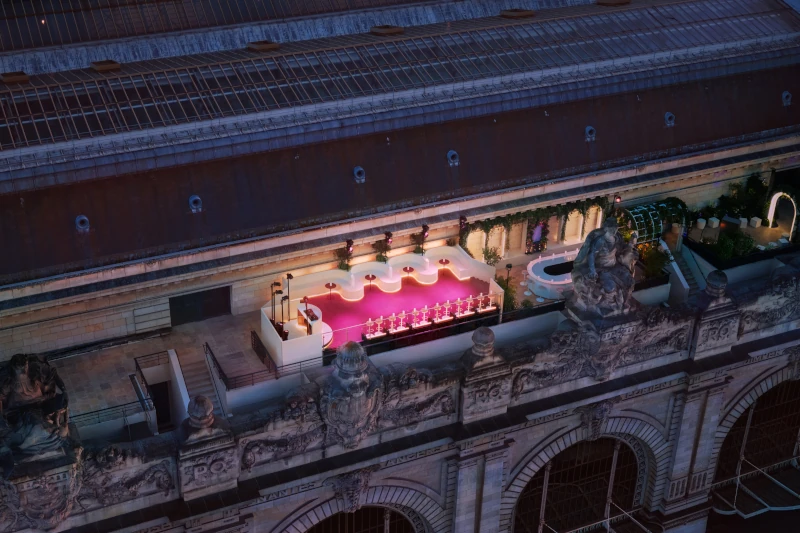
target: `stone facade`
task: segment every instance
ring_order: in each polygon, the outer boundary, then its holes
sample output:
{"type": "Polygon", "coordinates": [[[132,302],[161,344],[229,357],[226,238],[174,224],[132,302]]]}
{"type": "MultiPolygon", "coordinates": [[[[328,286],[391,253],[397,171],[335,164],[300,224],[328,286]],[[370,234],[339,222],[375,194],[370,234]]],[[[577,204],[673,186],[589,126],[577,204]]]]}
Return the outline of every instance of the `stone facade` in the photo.
{"type": "Polygon", "coordinates": [[[473,348],[454,362],[418,367],[395,363],[377,367],[357,343],[345,344],[327,371],[257,410],[225,420],[215,419],[211,403],[201,396],[192,401],[177,440],[164,436],[108,447],[73,443],[62,461],[20,462],[17,454],[1,486],[0,531],[13,532],[28,528],[76,527],[116,516],[126,523],[146,510],[155,522],[141,522],[141,530],[183,531],[200,526],[238,531],[301,532],[338,512],[353,512],[364,506],[382,506],[399,512],[420,532],[511,532],[517,500],[528,482],[556,455],[574,443],[614,438],[633,450],[638,468],[633,501],[653,520],[672,532],[703,532],[709,512],[708,499],[722,443],[733,424],[762,395],[782,382],[800,377],[800,338],[794,333],[775,335],[800,317],[792,302],[778,297],[800,280],[796,257],[786,256],[768,281],[728,286],[724,272],[709,274],[706,291],[683,309],[637,307],[618,318],[582,317],[568,304],[567,316],[549,337],[530,339],[515,345],[496,347],[493,331],[484,327],[473,334],[473,348]],[[204,502],[187,516],[168,509],[180,502],[204,502]]]}

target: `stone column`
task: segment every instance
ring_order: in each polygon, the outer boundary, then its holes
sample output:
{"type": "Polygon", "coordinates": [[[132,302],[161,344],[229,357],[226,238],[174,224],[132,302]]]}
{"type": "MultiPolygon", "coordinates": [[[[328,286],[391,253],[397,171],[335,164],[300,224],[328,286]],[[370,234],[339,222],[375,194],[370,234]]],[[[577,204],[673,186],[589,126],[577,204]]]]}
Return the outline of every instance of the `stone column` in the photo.
{"type": "Polygon", "coordinates": [[[520,250],[523,255],[526,250],[527,238],[529,221],[526,218],[521,224],[521,235],[520,250]]]}
{"type": "Polygon", "coordinates": [[[467,533],[478,533],[476,521],[479,497],[479,485],[482,463],[482,457],[473,456],[461,460],[458,465],[458,479],[455,510],[454,525],[453,531],[467,533]]]}
{"type": "Polygon", "coordinates": [[[679,397],[679,401],[685,400],[681,417],[673,447],[672,467],[668,477],[670,481],[665,493],[665,512],[683,507],[688,483],[688,477],[691,467],[692,454],[694,447],[698,424],[701,417],[703,394],[691,394],[684,397],[679,397]]]}
{"type": "Polygon", "coordinates": [[[478,420],[506,413],[511,397],[511,368],[502,357],[494,353],[494,333],[488,327],[481,327],[475,331],[472,337],[474,347],[462,356],[461,360],[467,371],[467,375],[464,379],[461,389],[461,412],[462,421],[466,424],[478,420]]]}
{"type": "Polygon", "coordinates": [[[239,456],[233,434],[227,421],[223,419],[217,420],[213,413],[213,405],[209,399],[203,396],[198,396],[190,401],[188,408],[189,418],[183,421],[181,428],[181,444],[178,454],[178,468],[180,491],[185,501],[231,489],[236,487],[239,473],[239,456]]]}
{"type": "Polygon", "coordinates": [[[695,326],[692,354],[693,358],[698,360],[727,351],[737,340],[740,314],[734,303],[725,293],[727,282],[727,277],[724,272],[717,270],[710,273],[707,278],[707,283],[705,291],[698,295],[698,306],[701,310],[701,315],[695,326]]]}
{"type": "Polygon", "coordinates": [[[705,406],[694,458],[689,479],[688,494],[692,496],[706,493],[712,481],[715,465],[710,464],[711,457],[714,445],[714,437],[720,421],[720,415],[724,399],[724,386],[719,386],[708,390],[705,400],[705,406]]]}
{"type": "Polygon", "coordinates": [[[500,526],[500,511],[503,488],[504,484],[505,466],[508,455],[508,447],[504,445],[501,449],[492,451],[485,455],[480,521],[480,533],[489,533],[498,531],[500,526]]]}

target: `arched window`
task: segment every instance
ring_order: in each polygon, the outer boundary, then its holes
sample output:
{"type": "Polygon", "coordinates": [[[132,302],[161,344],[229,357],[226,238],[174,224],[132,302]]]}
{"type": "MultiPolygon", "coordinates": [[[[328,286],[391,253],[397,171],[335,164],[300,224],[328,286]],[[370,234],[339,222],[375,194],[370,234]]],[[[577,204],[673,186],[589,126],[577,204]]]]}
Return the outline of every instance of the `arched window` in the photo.
{"type": "Polygon", "coordinates": [[[352,513],[338,513],[320,522],[308,529],[306,533],[416,533],[413,525],[399,512],[386,508],[365,506],[352,513]]]}
{"type": "Polygon", "coordinates": [[[741,473],[745,474],[754,470],[756,466],[760,468],[769,468],[778,463],[791,459],[795,454],[795,448],[800,430],[800,381],[788,381],[777,386],[760,397],[746,412],[741,415],[729,432],[721,448],[714,482],[724,481],[736,476],[736,472],[742,450],[745,461],[741,467],[741,473]]]}
{"type": "Polygon", "coordinates": [[[737,514],[745,518],[770,510],[788,510],[800,508],[800,473],[797,462],[800,452],[798,448],[800,433],[800,381],[787,381],[775,387],[760,397],[737,420],[731,428],[721,446],[712,490],[714,495],[714,509],[721,514],[737,514]]]}
{"type": "Polygon", "coordinates": [[[603,438],[595,441],[583,441],[563,451],[555,457],[532,478],[521,494],[514,514],[514,533],[567,532],[593,525],[601,529],[606,518],[614,522],[627,519],[625,513],[631,513],[640,503],[634,501],[636,490],[638,467],[635,453],[625,444],[617,439],[603,438]],[[606,503],[610,495],[612,504],[606,503]]]}

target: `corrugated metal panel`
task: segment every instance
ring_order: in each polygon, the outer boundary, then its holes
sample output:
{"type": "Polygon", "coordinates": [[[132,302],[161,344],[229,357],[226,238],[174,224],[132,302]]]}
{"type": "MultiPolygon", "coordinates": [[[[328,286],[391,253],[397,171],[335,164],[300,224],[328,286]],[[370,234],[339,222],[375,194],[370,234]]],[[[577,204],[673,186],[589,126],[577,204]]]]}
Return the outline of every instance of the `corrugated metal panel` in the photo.
{"type": "Polygon", "coordinates": [[[782,106],[781,93],[785,90],[800,95],[800,75],[795,67],[779,69],[505,114],[446,123],[179,168],[127,176],[0,197],[0,279],[7,282],[221,242],[319,222],[346,219],[353,216],[538,181],[548,173],[612,167],[624,162],[652,159],[708,147],[723,138],[733,142],[748,134],[800,125],[800,105],[782,106]],[[75,230],[76,215],[87,215],[92,227],[87,235],[75,230]],[[195,193],[203,199],[203,212],[192,214],[187,200],[195,193]],[[366,184],[356,185],[351,175],[356,164],[366,169],[366,184]],[[451,148],[460,154],[460,167],[450,167],[445,157],[451,148]],[[587,143],[583,133],[588,124],[597,129],[596,141],[587,143]],[[676,116],[675,127],[665,127],[664,114],[668,111],[676,116]]]}
{"type": "Polygon", "coordinates": [[[364,36],[331,38],[285,46],[279,54],[264,56],[246,51],[163,59],[125,65],[120,73],[99,73],[88,69],[33,77],[29,85],[0,87],[0,150],[64,141],[308,105],[546,69],[565,69],[587,63],[620,60],[720,45],[797,34],[800,22],[792,10],[774,0],[700,0],[658,5],[635,11],[602,11],[582,17],[551,18],[513,24],[484,21],[463,22],[451,28],[444,26],[418,28],[397,39],[364,36]]]}

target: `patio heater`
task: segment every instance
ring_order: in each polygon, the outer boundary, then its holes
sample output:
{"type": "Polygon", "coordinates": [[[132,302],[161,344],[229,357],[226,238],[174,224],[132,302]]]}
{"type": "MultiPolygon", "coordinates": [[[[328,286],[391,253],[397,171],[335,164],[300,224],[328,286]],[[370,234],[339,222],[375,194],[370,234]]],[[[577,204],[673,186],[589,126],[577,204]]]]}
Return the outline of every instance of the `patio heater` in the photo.
{"type": "MultiPolygon", "coordinates": [[[[293,276],[290,272],[286,274],[287,284],[287,292],[286,299],[290,301],[290,281],[293,280],[293,276]]],[[[289,306],[289,314],[290,312],[290,303],[286,305],[289,306]]],[[[291,321],[291,317],[290,315],[290,319],[291,321]]]]}
{"type": "MultiPolygon", "coordinates": [[[[280,289],[278,289],[274,291],[273,304],[274,307],[274,298],[277,296],[281,296],[283,293],[284,292],[280,289]]],[[[281,301],[281,307],[282,305],[282,299],[281,301]]],[[[277,322],[277,320],[274,321],[277,322]]],[[[274,311],[273,312],[274,314],[274,311]]],[[[282,324],[282,321],[281,322],[282,324]]]]}
{"type": "Polygon", "coordinates": [[[513,267],[514,266],[510,263],[506,265],[507,274],[506,283],[507,281],[506,286],[509,287],[510,279],[510,273],[513,267]]]}
{"type": "Polygon", "coordinates": [[[284,295],[281,299],[281,307],[282,317],[281,324],[285,323],[284,312],[284,302],[288,301],[289,300],[289,296],[288,295],[284,295]]]}
{"type": "Polygon", "coordinates": [[[276,292],[276,287],[280,287],[281,283],[278,281],[271,283],[271,290],[272,298],[271,296],[272,310],[272,314],[271,319],[274,325],[276,322],[275,318],[276,312],[275,298],[276,292]]]}

